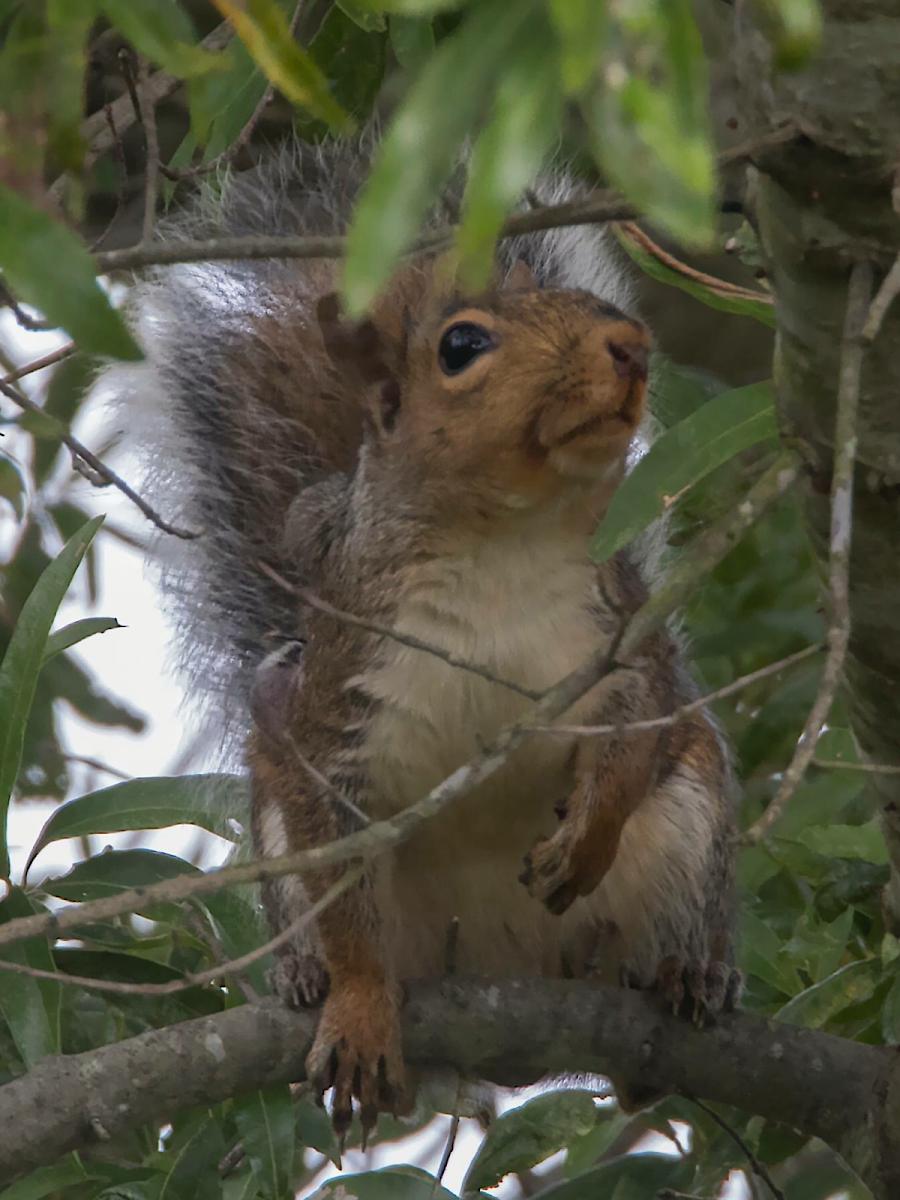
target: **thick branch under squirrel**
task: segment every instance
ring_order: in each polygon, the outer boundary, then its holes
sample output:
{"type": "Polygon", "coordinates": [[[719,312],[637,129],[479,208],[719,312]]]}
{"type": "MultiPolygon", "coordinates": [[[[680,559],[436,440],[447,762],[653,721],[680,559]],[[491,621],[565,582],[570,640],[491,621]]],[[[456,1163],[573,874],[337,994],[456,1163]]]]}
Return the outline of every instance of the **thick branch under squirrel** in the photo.
{"type": "MultiPolygon", "coordinates": [[[[358,826],[353,809],[380,819],[416,801],[529,704],[524,695],[304,606],[260,568],[261,560],[338,608],[391,625],[489,668],[531,692],[546,688],[606,644],[646,597],[653,575],[632,550],[596,565],[588,541],[621,480],[644,416],[650,333],[634,315],[624,280],[601,230],[552,229],[504,244],[490,289],[476,296],[460,290],[447,257],[422,257],[402,266],[363,322],[345,320],[336,297],[338,267],[330,261],[260,262],[166,269],[137,289],[135,309],[148,363],[110,373],[106,382],[133,399],[129,415],[151,452],[150,473],[169,501],[181,497],[179,519],[205,532],[166,571],[192,682],[245,744],[253,788],[253,838],[259,854],[274,855],[326,843],[358,826]],[[327,778],[323,788],[297,763],[292,744],[327,778]]],[[[290,1005],[324,1005],[307,1068],[320,1093],[333,1086],[334,1125],[345,1131],[356,1100],[366,1130],[382,1110],[402,1110],[415,1090],[402,1063],[398,1022],[402,980],[442,976],[447,926],[458,918],[457,970],[497,977],[590,977],[658,991],[670,1005],[701,1019],[733,1004],[739,980],[732,966],[733,790],[727,751],[711,719],[696,713],[671,727],[603,739],[534,738],[489,780],[401,846],[370,864],[362,880],[321,914],[314,933],[281,948],[276,988],[290,1005]]],[[[192,216],[174,218],[167,237],[247,233],[343,233],[367,162],[366,145],[295,148],[205,194],[192,216]]],[[[696,695],[677,640],[666,630],[648,639],[577,705],[567,722],[615,723],[662,716],[696,695]]],[[[263,892],[271,924],[282,929],[335,880],[325,872],[270,883],[263,892]]],[[[578,190],[564,178],[550,175],[534,185],[542,200],[561,200],[578,190]]]]}

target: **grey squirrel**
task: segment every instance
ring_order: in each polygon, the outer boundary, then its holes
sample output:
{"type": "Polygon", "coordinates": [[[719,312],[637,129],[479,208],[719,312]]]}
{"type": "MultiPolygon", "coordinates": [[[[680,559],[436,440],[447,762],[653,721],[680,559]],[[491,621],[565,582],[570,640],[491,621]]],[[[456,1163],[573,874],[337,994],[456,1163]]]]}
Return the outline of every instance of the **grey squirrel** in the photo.
{"type": "MultiPolygon", "coordinates": [[[[648,596],[648,572],[630,549],[598,567],[589,556],[589,540],[623,474],[645,412],[649,332],[633,315],[626,283],[603,231],[585,226],[536,233],[500,244],[493,283],[481,296],[461,293],[444,260],[426,254],[403,264],[362,323],[344,319],[336,295],[338,263],[319,259],[222,263],[162,269],[135,288],[134,307],[148,362],[108,376],[143,421],[150,476],[179,520],[203,530],[166,575],[193,684],[243,740],[252,780],[254,846],[266,857],[326,843],[360,827],[357,814],[384,819],[419,799],[527,708],[528,698],[390,639],[376,636],[304,605],[259,564],[345,611],[415,634],[534,692],[547,688],[613,638],[620,623],[648,596]],[[297,763],[294,746],[330,781],[326,790],[297,763]]],[[[732,1006],[740,983],[732,960],[734,815],[729,757],[714,723],[699,712],[672,726],[608,737],[534,736],[497,774],[367,868],[364,878],[320,914],[314,931],[280,948],[277,989],[290,1004],[324,1004],[307,1071],[319,1096],[333,1085],[333,1120],[343,1133],[358,1100],[364,1129],[410,1100],[398,1031],[403,979],[441,977],[447,926],[458,918],[458,971],[505,977],[591,977],[659,991],[672,1007],[702,1017],[732,1006]]],[[[254,233],[343,234],[372,148],[364,143],[289,148],[274,160],[205,191],[193,212],[168,223],[169,239],[254,233]]],[[[668,630],[655,634],[565,716],[566,723],[619,723],[665,715],[696,695],[676,639],[668,630]]],[[[283,929],[343,873],[343,865],[263,889],[271,924],[283,929]]],[[[545,203],[570,198],[578,189],[562,175],[538,179],[533,190],[545,203]]],[[[459,202],[457,180],[433,215],[437,223],[459,202]]]]}

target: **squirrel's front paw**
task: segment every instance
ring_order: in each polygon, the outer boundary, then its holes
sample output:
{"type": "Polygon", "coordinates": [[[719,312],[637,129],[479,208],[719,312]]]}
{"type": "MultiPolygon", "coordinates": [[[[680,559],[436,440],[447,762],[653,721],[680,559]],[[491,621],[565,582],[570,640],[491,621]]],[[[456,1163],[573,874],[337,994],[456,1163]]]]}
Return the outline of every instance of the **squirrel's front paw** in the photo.
{"type": "Polygon", "coordinates": [[[352,1120],[352,1100],[358,1100],[363,1134],[363,1149],[369,1131],[375,1126],[379,1111],[396,1115],[404,1110],[406,1098],[399,1015],[399,989],[367,980],[361,980],[333,989],[325,1003],[314,1043],[306,1061],[306,1071],[319,1101],[329,1087],[333,1087],[332,1122],[342,1144],[352,1120]]]}
{"type": "Polygon", "coordinates": [[[564,913],[578,896],[590,893],[600,882],[605,872],[605,864],[587,854],[583,838],[577,833],[572,820],[563,806],[557,806],[561,824],[552,837],[539,839],[524,859],[524,869],[519,878],[533,897],[545,905],[550,912],[558,915],[564,913]]]}
{"type": "Polygon", "coordinates": [[[277,956],[271,979],[271,984],[274,992],[284,1004],[293,1009],[304,1009],[320,1005],[327,995],[329,988],[329,978],[327,969],[320,956],[291,947],[277,956]]]}
{"type": "Polygon", "coordinates": [[[743,986],[743,977],[737,969],[721,961],[702,963],[696,960],[685,960],[677,955],[669,955],[661,961],[657,970],[655,988],[672,1012],[691,1020],[699,1026],[712,1022],[720,1013],[732,1011],[737,1005],[743,986]]]}

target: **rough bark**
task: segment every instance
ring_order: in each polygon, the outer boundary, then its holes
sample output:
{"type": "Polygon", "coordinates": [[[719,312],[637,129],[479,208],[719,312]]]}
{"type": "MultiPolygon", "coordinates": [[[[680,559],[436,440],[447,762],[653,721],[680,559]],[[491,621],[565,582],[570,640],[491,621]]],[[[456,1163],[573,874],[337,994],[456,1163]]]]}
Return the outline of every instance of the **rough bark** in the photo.
{"type": "MultiPolygon", "coordinates": [[[[841,333],[851,264],[866,259],[876,268],[876,288],[900,252],[900,10],[895,0],[823,0],[823,43],[809,68],[793,73],[775,73],[767,40],[755,22],[760,9],[745,2],[738,5],[735,43],[739,104],[749,135],[762,137],[787,121],[799,131],[795,141],[757,153],[756,217],[769,280],[776,295],[777,328],[775,374],[781,431],[797,447],[808,469],[803,489],[805,514],[812,543],[823,570],[828,555],[829,493],[841,333]]],[[[855,734],[863,753],[875,763],[900,763],[900,403],[900,304],[895,303],[864,360],[860,395],[851,576],[852,633],[846,671],[846,690],[855,734]]],[[[897,1096],[891,1093],[892,1120],[866,1134],[872,1141],[855,1146],[855,1163],[863,1164],[875,1193],[900,1194],[897,1096]]],[[[893,871],[885,899],[889,916],[900,927],[900,774],[868,776],[879,795],[893,871]]]]}
{"type": "MultiPolygon", "coordinates": [[[[842,1150],[858,1171],[871,1168],[870,1131],[896,1127],[900,1078],[896,1052],[737,1013],[704,1031],[662,1012],[656,1000],[640,993],[579,982],[502,982],[460,980],[411,986],[404,1012],[404,1045],[409,1062],[446,1067],[509,1086],[533,1082],[547,1073],[615,1073],[651,1087],[674,1087],[706,1099],[735,1105],[815,1135],[842,1150]],[[862,1159],[854,1146],[865,1143],[862,1159]]],[[[48,1057],[26,1076],[0,1089],[0,1183],[50,1162],[68,1151],[87,1147],[190,1105],[208,1104],[281,1080],[300,1080],[317,1017],[315,1013],[294,1013],[270,999],[169,1027],[79,1055],[48,1057]]],[[[881,1176],[873,1172],[868,1180],[879,1200],[899,1193],[877,1189],[881,1176]]]]}

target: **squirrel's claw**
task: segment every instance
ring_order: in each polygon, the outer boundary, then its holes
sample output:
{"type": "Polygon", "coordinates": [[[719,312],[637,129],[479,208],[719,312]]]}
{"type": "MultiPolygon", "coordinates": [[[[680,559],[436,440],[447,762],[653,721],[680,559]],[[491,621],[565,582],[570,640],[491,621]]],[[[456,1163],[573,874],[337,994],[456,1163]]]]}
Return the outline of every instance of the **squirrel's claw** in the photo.
{"type": "Polygon", "coordinates": [[[319,1103],[329,1087],[333,1089],[331,1108],[332,1124],[342,1146],[352,1121],[354,1099],[359,1104],[363,1149],[381,1111],[397,1114],[403,1105],[405,1092],[399,1021],[396,1005],[388,1003],[375,1003],[357,1013],[354,1001],[357,997],[339,992],[331,994],[325,1004],[315,1040],[307,1058],[306,1070],[319,1103]]]}
{"type": "Polygon", "coordinates": [[[669,955],[659,965],[654,986],[674,1015],[682,1015],[700,1027],[715,1020],[721,1013],[732,1011],[736,1006],[743,984],[743,978],[738,970],[723,962],[713,961],[705,964],[695,960],[685,960],[676,955],[669,955]]]}

